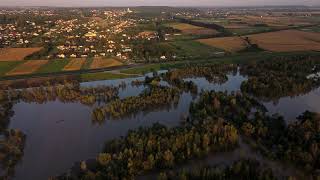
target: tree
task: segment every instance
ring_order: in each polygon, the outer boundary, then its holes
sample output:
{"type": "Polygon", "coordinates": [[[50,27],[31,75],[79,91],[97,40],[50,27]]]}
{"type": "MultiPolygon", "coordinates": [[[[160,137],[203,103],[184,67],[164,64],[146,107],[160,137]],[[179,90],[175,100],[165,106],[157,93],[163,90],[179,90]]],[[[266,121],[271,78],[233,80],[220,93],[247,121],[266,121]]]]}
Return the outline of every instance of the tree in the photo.
{"type": "Polygon", "coordinates": [[[112,158],[110,154],[108,153],[101,153],[99,154],[97,159],[100,164],[104,166],[105,166],[110,162],[112,158]]]}

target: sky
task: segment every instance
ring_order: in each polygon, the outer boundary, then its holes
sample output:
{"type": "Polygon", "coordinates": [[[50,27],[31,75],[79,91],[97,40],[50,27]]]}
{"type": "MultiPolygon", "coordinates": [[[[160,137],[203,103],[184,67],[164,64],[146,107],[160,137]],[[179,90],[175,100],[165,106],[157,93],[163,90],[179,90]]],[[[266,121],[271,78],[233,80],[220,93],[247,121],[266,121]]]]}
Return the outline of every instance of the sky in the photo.
{"type": "Polygon", "coordinates": [[[277,5],[308,5],[306,6],[320,5],[320,0],[0,0],[0,6],[66,6],[70,7],[75,6],[256,6],[277,5]]]}

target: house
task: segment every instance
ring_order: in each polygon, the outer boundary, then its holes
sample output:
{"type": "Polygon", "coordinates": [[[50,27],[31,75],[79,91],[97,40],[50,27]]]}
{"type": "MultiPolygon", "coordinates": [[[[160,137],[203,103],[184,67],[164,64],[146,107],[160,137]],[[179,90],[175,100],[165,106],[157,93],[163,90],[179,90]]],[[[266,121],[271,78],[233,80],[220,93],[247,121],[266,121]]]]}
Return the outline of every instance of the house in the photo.
{"type": "Polygon", "coordinates": [[[159,58],[163,60],[167,59],[166,56],[162,56],[159,58]]]}
{"type": "Polygon", "coordinates": [[[125,48],[127,49],[123,49],[123,52],[132,52],[132,49],[130,48],[125,48]]]}
{"type": "Polygon", "coordinates": [[[56,55],[60,58],[64,58],[67,57],[63,54],[56,55]]]}
{"type": "Polygon", "coordinates": [[[84,35],[86,37],[96,37],[97,36],[96,33],[92,32],[89,32],[84,35]]]}
{"type": "Polygon", "coordinates": [[[76,58],[78,56],[74,54],[72,54],[71,53],[70,58],[76,58]]]}

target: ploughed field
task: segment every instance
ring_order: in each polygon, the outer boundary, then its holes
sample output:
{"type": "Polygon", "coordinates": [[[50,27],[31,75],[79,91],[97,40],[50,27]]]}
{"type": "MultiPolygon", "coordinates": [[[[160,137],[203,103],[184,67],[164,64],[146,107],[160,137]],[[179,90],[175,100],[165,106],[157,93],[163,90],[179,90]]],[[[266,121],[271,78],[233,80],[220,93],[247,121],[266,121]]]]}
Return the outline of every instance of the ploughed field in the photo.
{"type": "Polygon", "coordinates": [[[283,30],[281,31],[269,32],[237,37],[230,37],[214,38],[197,40],[200,42],[214,47],[223,49],[230,52],[237,52],[249,47],[251,45],[257,45],[261,49],[268,51],[277,52],[282,52],[305,51],[320,51],[320,33],[310,32],[295,30],[283,30]]]}
{"type": "Polygon", "coordinates": [[[277,30],[281,30],[289,28],[309,26],[315,25],[319,24],[319,19],[316,18],[317,14],[312,12],[315,18],[313,18],[302,16],[294,16],[296,17],[283,15],[280,13],[274,13],[271,15],[231,15],[226,17],[206,18],[197,18],[193,21],[209,24],[215,24],[219,25],[223,27],[234,35],[246,35],[256,33],[260,33],[277,30]]]}
{"type": "Polygon", "coordinates": [[[90,69],[94,69],[105,68],[109,67],[118,66],[122,65],[124,63],[122,63],[118,60],[117,60],[110,58],[106,59],[100,58],[94,58],[90,66],[90,69]]]}
{"type": "Polygon", "coordinates": [[[48,63],[48,60],[29,60],[17,66],[13,69],[7,73],[6,74],[7,76],[20,75],[24,75],[31,74],[35,72],[43,66],[48,63]]]}
{"type": "Polygon", "coordinates": [[[70,60],[68,64],[62,69],[65,71],[71,71],[80,70],[84,64],[85,64],[86,60],[84,57],[83,59],[81,58],[77,59],[74,59],[70,60]]]}
{"type": "Polygon", "coordinates": [[[218,34],[219,32],[213,29],[206,28],[192,25],[191,24],[183,23],[171,23],[173,24],[168,24],[168,26],[172,27],[172,28],[180,30],[183,34],[200,35],[211,35],[218,34]]]}
{"type": "Polygon", "coordinates": [[[219,38],[203,39],[197,40],[197,41],[210,46],[222,49],[228,52],[236,52],[240,51],[244,49],[248,46],[246,41],[244,40],[240,37],[223,37],[219,38]]]}
{"type": "Polygon", "coordinates": [[[90,69],[98,69],[124,65],[118,60],[110,58],[95,58],[91,59],[81,58],[75,58],[77,59],[45,60],[34,60],[12,61],[0,61],[0,76],[7,76],[26,75],[46,73],[53,73],[67,71],[76,71],[90,69]]]}
{"type": "Polygon", "coordinates": [[[38,48],[0,48],[0,61],[20,61],[24,60],[24,58],[41,50],[43,48],[39,47],[36,47],[38,48]]]}
{"type": "Polygon", "coordinates": [[[247,36],[251,42],[256,44],[261,48],[270,51],[279,52],[302,51],[320,51],[320,33],[306,32],[295,30],[283,30],[285,31],[281,31],[265,33],[252,35],[247,36]]]}

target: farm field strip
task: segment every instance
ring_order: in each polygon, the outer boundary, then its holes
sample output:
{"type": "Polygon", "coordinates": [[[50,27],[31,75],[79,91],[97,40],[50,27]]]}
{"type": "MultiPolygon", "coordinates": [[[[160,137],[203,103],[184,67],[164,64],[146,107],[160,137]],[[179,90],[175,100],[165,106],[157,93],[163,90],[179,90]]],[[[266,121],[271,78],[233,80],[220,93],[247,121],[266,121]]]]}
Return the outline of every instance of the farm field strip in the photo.
{"type": "Polygon", "coordinates": [[[248,46],[246,42],[242,38],[238,37],[221,37],[223,38],[219,38],[201,39],[197,41],[207,45],[221,49],[222,49],[229,52],[236,52],[244,49],[248,46]]]}
{"type": "Polygon", "coordinates": [[[201,39],[197,41],[210,46],[222,49],[229,52],[235,52],[240,51],[248,47],[248,43],[243,39],[247,37],[252,44],[257,44],[259,48],[269,51],[276,52],[282,52],[305,51],[320,51],[320,33],[299,31],[300,30],[284,30],[280,31],[255,34],[246,36],[238,37],[225,37],[219,38],[201,39]]]}
{"type": "Polygon", "coordinates": [[[32,54],[41,50],[42,48],[40,47],[36,47],[38,48],[0,48],[0,61],[20,61],[24,60],[24,58],[32,54]]]}
{"type": "Polygon", "coordinates": [[[69,60],[62,60],[58,59],[60,60],[51,60],[46,64],[39,69],[34,73],[50,73],[61,72],[65,66],[69,63],[69,60]]]}
{"type": "Polygon", "coordinates": [[[190,30],[201,29],[205,29],[202,27],[196,26],[185,23],[175,23],[173,24],[169,24],[169,26],[175,29],[182,30],[180,31],[186,30],[190,30]]]}
{"type": "Polygon", "coordinates": [[[0,77],[5,75],[8,72],[17,66],[17,65],[22,63],[22,61],[0,61],[0,77]]]}
{"type": "Polygon", "coordinates": [[[40,68],[46,64],[47,64],[49,60],[30,60],[17,66],[13,69],[7,73],[5,74],[8,76],[18,75],[22,75],[31,74],[35,72],[40,68]]]}
{"type": "Polygon", "coordinates": [[[174,51],[177,56],[181,57],[185,57],[192,58],[197,57],[204,58],[212,56],[224,52],[223,50],[215,48],[199,42],[197,41],[177,41],[168,43],[170,45],[174,48],[174,51]]]}
{"type": "Polygon", "coordinates": [[[213,29],[206,28],[198,26],[191,25],[186,23],[176,23],[174,24],[169,24],[168,26],[172,27],[172,28],[180,30],[183,34],[188,34],[203,35],[214,34],[218,34],[219,32],[213,29]]]}
{"type": "Polygon", "coordinates": [[[111,58],[107,59],[99,58],[94,58],[90,66],[90,69],[97,69],[110,67],[123,65],[124,64],[119,61],[111,58]]]}
{"type": "Polygon", "coordinates": [[[71,59],[67,65],[63,68],[63,71],[71,71],[80,70],[85,63],[86,61],[86,59],[82,58],[83,59],[79,58],[81,59],[71,59]]]}
{"type": "Polygon", "coordinates": [[[295,30],[283,30],[285,31],[281,31],[266,33],[257,34],[253,35],[249,35],[248,37],[250,41],[256,44],[261,48],[270,51],[279,52],[302,51],[314,50],[315,51],[320,51],[320,33],[306,32],[295,30]]]}
{"type": "Polygon", "coordinates": [[[250,25],[259,24],[265,24],[269,26],[278,27],[286,27],[290,26],[295,25],[295,26],[308,25],[312,24],[312,20],[311,22],[310,20],[297,17],[293,17],[275,16],[260,16],[249,15],[245,16],[233,16],[232,18],[241,20],[241,22],[246,23],[250,25]]]}

